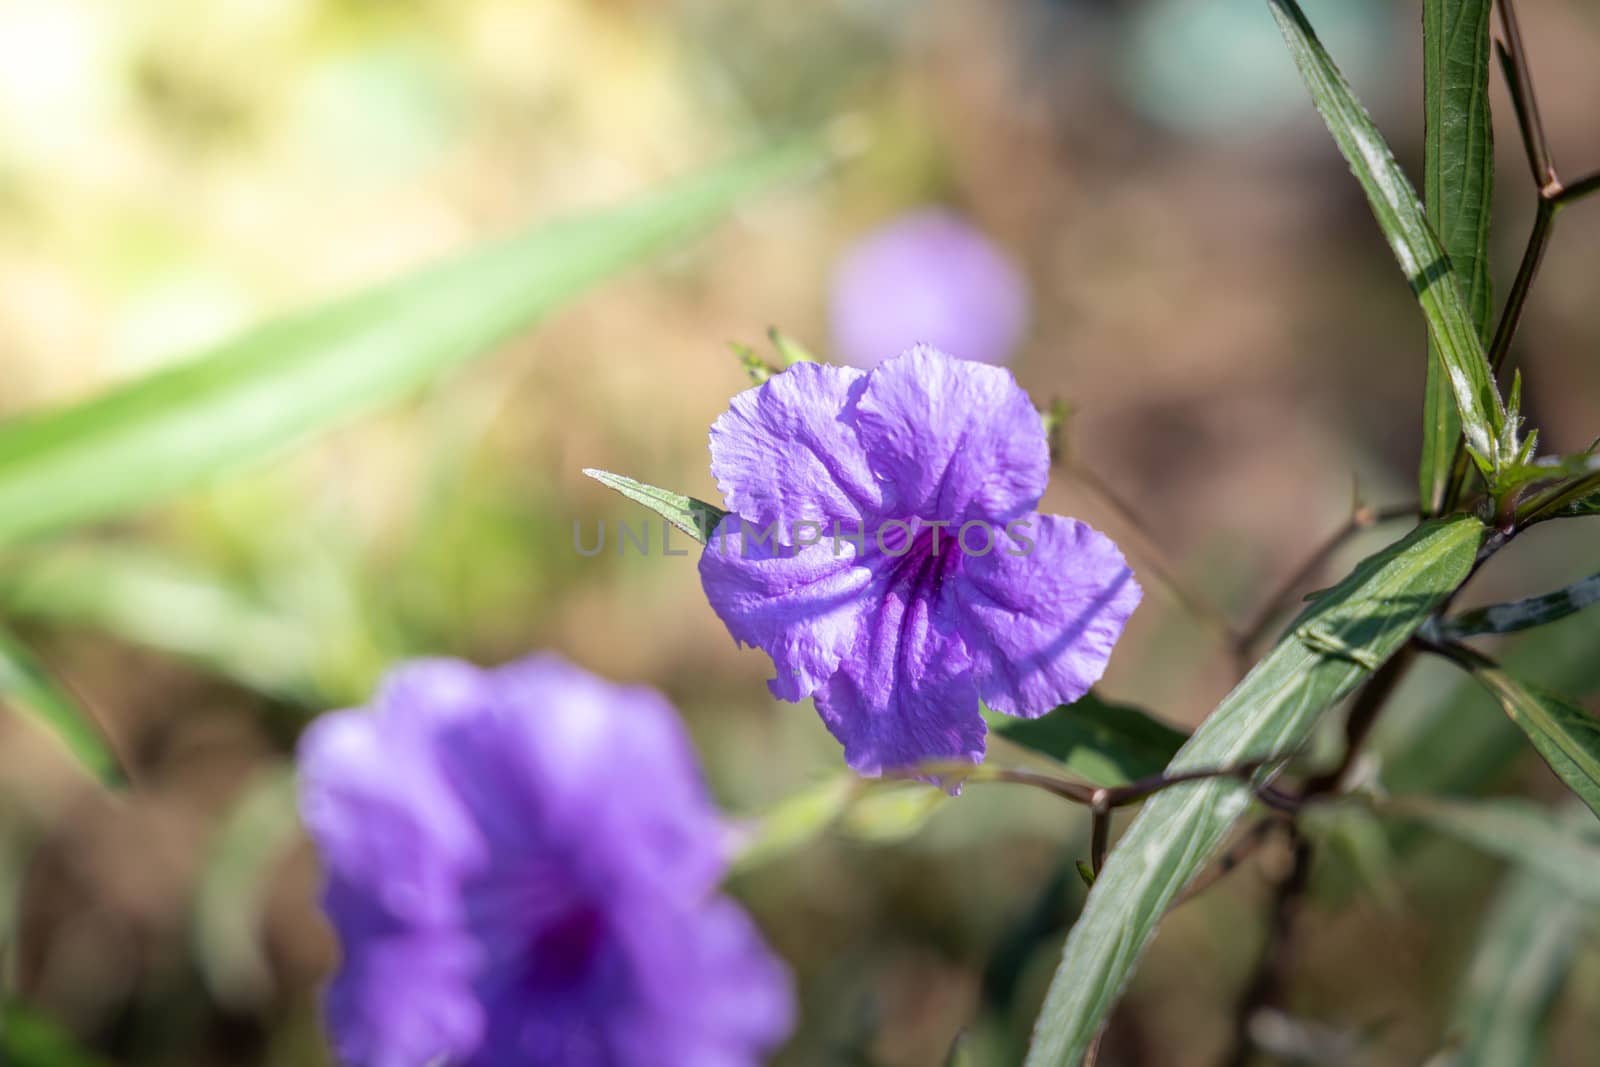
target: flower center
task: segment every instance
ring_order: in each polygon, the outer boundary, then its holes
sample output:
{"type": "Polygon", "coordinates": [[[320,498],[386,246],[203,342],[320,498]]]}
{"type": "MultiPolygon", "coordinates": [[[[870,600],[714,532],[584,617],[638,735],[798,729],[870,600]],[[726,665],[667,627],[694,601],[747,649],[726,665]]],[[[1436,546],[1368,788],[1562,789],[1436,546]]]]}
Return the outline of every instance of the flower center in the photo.
{"type": "Polygon", "coordinates": [[[605,921],[599,909],[587,903],[576,903],[551,921],[539,925],[528,946],[525,980],[529,988],[535,990],[550,990],[568,987],[578,983],[587,975],[598,954],[605,935],[605,921]]]}

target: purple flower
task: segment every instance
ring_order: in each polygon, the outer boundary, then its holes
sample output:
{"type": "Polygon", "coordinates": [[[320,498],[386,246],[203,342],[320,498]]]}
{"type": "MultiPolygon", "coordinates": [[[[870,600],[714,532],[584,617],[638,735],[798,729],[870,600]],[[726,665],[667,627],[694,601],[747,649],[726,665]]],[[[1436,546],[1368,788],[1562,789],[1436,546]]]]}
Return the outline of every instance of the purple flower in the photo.
{"type": "Polygon", "coordinates": [[[986,736],[978,701],[1004,713],[1033,717],[1082,696],[1100,676],[1141,591],[1121,553],[1109,539],[1077,520],[1034,512],[1048,479],[1049,454],[1040,416],[1009,372],[917,347],[869,371],[802,363],[737,396],[711,430],[712,471],[732,513],[714,531],[699,565],[708,599],[737,641],[765,649],[775,662],[774,695],[793,702],[812,695],[827,727],[844,744],[847,764],[865,775],[935,759],[981,760],[986,736]]]}
{"type": "Polygon", "coordinates": [[[934,209],[908,213],[874,231],[848,249],[835,270],[830,305],[833,342],[838,359],[866,369],[915,344],[927,344],[978,362],[998,364],[1008,362],[1022,335],[1028,319],[1028,289],[1015,267],[982,233],[952,213],[934,209]]]}
{"type": "Polygon", "coordinates": [[[362,1067],[511,1067],[656,1067],[665,1063],[750,1067],[788,1034],[792,1008],[788,976],[739,907],[716,891],[725,866],[725,828],[700,782],[693,754],[669,704],[649,689],[614,687],[548,655],[485,671],[457,661],[417,661],[392,673],[370,709],[333,713],[317,721],[301,741],[302,811],[327,869],[325,905],[343,946],[344,960],[327,997],[330,1027],[341,1061],[362,1067]]]}

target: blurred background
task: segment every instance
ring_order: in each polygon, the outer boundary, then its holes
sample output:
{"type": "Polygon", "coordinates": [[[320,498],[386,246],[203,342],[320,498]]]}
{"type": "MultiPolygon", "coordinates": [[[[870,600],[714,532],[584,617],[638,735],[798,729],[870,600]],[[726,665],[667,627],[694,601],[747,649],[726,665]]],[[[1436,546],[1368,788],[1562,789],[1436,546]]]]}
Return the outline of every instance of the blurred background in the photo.
{"type": "MultiPolygon", "coordinates": [[[[136,788],[109,800],[31,724],[0,721],[0,914],[5,920],[6,1044],[16,1062],[195,1066],[325,1064],[315,1004],[336,952],[315,907],[316,865],[284,805],[294,737],[316,711],[363,701],[386,663],[424,653],[494,662],[549,647],[604,675],[658,685],[684,712],[723,806],[748,818],[838,772],[840,753],[811,710],[766,696],[767,658],[735,647],[701,596],[693,558],[576,553],[572,530],[644,515],[579,474],[596,466],[713,500],[705,431],[747,380],[727,343],[759,343],[774,324],[826,357],[836,267],[858,239],[907,212],[940,207],[989,235],[1032,292],[1010,366],[1036,400],[1069,403],[1068,450],[1042,509],[1081,516],[1120,539],[1143,574],[1157,555],[1226,616],[1242,622],[1350,512],[1353,478],[1367,502],[1402,505],[1414,496],[1424,367],[1422,318],[1258,0],[820,0],[784,5],[718,0],[0,0],[0,417],[65,404],[167,365],[253,324],[547,217],[618,202],[786,130],[822,125],[848,158],[827,175],[755,200],[708,238],[609,283],[419,397],[132,520],[5,550],[0,611],[106,725],[136,788]],[[1088,469],[1127,502],[1140,528],[1065,468],[1088,469]]],[[[976,786],[934,811],[879,810],[748,867],[732,883],[801,980],[804,1021],[779,1064],[938,1065],[962,1032],[975,1063],[1014,1064],[1082,891],[1071,865],[1087,851],[1082,811],[1003,786],[976,786]]],[[[1353,823],[1317,863],[1291,1004],[1351,1040],[1350,1064],[1417,1064],[1443,1046],[1478,925],[1502,868],[1464,849],[1353,823]]],[[[1283,857],[1271,849],[1166,923],[1113,1024],[1105,1062],[1173,1067],[1216,1062],[1262,937],[1263,904],[1283,857]]],[[[1600,430],[1599,204],[1564,212],[1517,349],[1546,451],[1581,450],[1600,430]]],[[[1488,703],[1431,667],[1401,694],[1375,756],[1388,786],[1556,797],[1547,773],[1488,703]]],[[[1215,628],[1152,580],[1101,691],[1191,726],[1231,687],[1234,667],[1215,628]]],[[[1320,0],[1306,8],[1412,174],[1421,177],[1420,3],[1320,0]]],[[[1522,13],[1548,130],[1569,174],[1600,168],[1600,9],[1578,0],[1546,0],[1522,13]]],[[[1598,569],[1593,520],[1542,527],[1494,562],[1466,598],[1474,603],[1553,587],[1598,569]]],[[[1498,74],[1497,301],[1519,257],[1535,201],[1498,74]]],[[[1600,952],[1583,945],[1554,1009],[1550,1063],[1591,1065],[1600,1037],[1600,952]]],[[[1578,617],[1544,645],[1513,650],[1534,677],[1590,695],[1600,687],[1594,623],[1578,617]]],[[[1399,528],[1350,545],[1321,584],[1399,528]]]]}

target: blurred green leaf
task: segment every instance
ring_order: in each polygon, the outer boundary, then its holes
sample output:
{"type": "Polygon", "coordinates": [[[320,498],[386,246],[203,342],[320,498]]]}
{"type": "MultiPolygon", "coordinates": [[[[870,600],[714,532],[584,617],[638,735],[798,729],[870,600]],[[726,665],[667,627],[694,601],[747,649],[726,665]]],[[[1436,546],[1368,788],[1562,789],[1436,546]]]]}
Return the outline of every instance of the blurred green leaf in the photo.
{"type": "Polygon", "coordinates": [[[804,141],[739,160],[620,208],[545,225],[326,306],[267,324],[178,366],[64,410],[25,416],[0,425],[0,543],[127,512],[268,455],[352,416],[398,399],[441,374],[486,352],[592,284],[677,243],[724,215],[745,196],[817,162],[815,146],[804,141]]]}
{"type": "Polygon", "coordinates": [[[793,338],[774,327],[768,329],[768,337],[786,367],[801,363],[815,363],[819,361],[808,349],[793,338]]]}
{"type": "MultiPolygon", "coordinates": [[[[1442,1067],[1537,1067],[1546,1062],[1545,1029],[1554,1004],[1566,981],[1589,922],[1589,910],[1559,884],[1530,869],[1518,868],[1509,874],[1484,921],[1453,1013],[1450,1037],[1455,1049],[1442,1058],[1442,1067]]],[[[1581,820],[1589,817],[1579,809],[1581,820]]]]}
{"type": "Polygon", "coordinates": [[[331,638],[324,618],[316,623],[278,610],[214,575],[149,549],[84,543],[19,556],[9,573],[0,574],[0,603],[14,618],[96,629],[132,643],[182,657],[253,690],[300,705],[320,704],[326,696],[317,665],[327,656],[331,638]]]}
{"type": "Polygon", "coordinates": [[[1594,575],[1551,593],[1474,610],[1430,625],[1429,636],[1441,641],[1455,641],[1478,636],[1513,633],[1555,623],[1600,602],[1600,575],[1594,575]]]}
{"type": "Polygon", "coordinates": [[[583,469],[584,474],[662,516],[675,527],[704,544],[728,512],[698,499],[675,493],[619,475],[596,469],[583,469]]]}
{"type": "Polygon", "coordinates": [[[1430,227],[1415,192],[1370,117],[1321,44],[1295,0],[1267,0],[1318,109],[1365,192],[1381,228],[1420,303],[1457,406],[1468,445],[1492,473],[1515,458],[1514,421],[1509,419],[1488,364],[1479,330],[1450,259],[1430,227]]]}
{"type": "Polygon", "coordinates": [[[1561,517],[1587,517],[1600,515],[1600,492],[1580,498],[1562,506],[1556,513],[1561,517]]]}
{"type": "Polygon", "coordinates": [[[58,738],[75,759],[104,786],[119,788],[127,784],[124,772],[100,730],[87,710],[63,687],[54,681],[26,647],[5,631],[0,631],[0,706],[34,720],[58,738]]]}
{"type": "Polygon", "coordinates": [[[874,844],[887,844],[914,836],[951,796],[942,789],[919,781],[861,778],[852,772],[841,772],[787,798],[758,820],[734,862],[734,873],[749,869],[801,847],[829,831],[874,844]]]}
{"type": "Polygon", "coordinates": [[[1381,803],[1379,811],[1413,821],[1543,877],[1586,905],[1600,907],[1600,825],[1590,819],[1578,824],[1546,808],[1522,799],[1467,800],[1435,798],[1404,798],[1381,803]]]}
{"type": "Polygon", "coordinates": [[[1023,719],[984,709],[986,720],[993,734],[1058,762],[1074,774],[1097,786],[1117,786],[1161,772],[1188,739],[1188,735],[1135,707],[1104,702],[1093,691],[1071,705],[1063,705],[1036,719],[1023,719]]]}
{"type": "MultiPolygon", "coordinates": [[[[1197,730],[1172,763],[1172,769],[1229,767],[1293,753],[1305,742],[1320,715],[1396,652],[1444,599],[1468,577],[1487,531],[1475,518],[1424,523],[1405,538],[1360,564],[1346,580],[1312,603],[1281,640],[1197,730]]],[[[1202,867],[1252,801],[1249,785],[1233,779],[1210,779],[1165,790],[1149,800],[1110,855],[1068,940],[1037,1024],[1028,1062],[1033,1067],[1074,1066],[1082,1059],[1170,904],[1202,867]]]]}
{"type": "MultiPolygon", "coordinates": [[[[1493,181],[1493,141],[1489,95],[1489,33],[1491,0],[1424,0],[1425,200],[1428,217],[1458,275],[1480,341],[1487,345],[1493,322],[1492,291],[1488,249],[1493,181]]],[[[1420,503],[1425,513],[1436,513],[1442,508],[1461,422],[1453,401],[1450,380],[1437,347],[1430,338],[1422,463],[1420,469],[1420,503]]]]}
{"type": "Polygon", "coordinates": [[[1553,771],[1596,815],[1600,817],[1600,720],[1566,698],[1548,692],[1526,687],[1500,669],[1484,666],[1473,670],[1473,674],[1497,699],[1508,716],[1527,736],[1553,771]]]}
{"type": "Polygon", "coordinates": [[[9,1067],[107,1067],[106,1062],[87,1052],[63,1029],[27,1008],[13,1001],[0,1008],[0,1062],[9,1067]]]}
{"type": "Polygon", "coordinates": [[[273,993],[271,968],[263,944],[263,924],[273,868],[298,837],[294,774],[284,767],[265,770],[246,785],[213,839],[197,890],[193,914],[194,957],[209,988],[218,1001],[238,1009],[264,1002],[273,993]]]}

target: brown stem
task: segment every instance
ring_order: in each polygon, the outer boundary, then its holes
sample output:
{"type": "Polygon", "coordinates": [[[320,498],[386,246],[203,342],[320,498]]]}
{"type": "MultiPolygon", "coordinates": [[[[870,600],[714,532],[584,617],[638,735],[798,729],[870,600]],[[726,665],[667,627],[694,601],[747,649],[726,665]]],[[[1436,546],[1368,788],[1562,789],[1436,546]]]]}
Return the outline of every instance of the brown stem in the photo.
{"type": "Polygon", "coordinates": [[[1111,813],[1110,808],[1096,805],[1092,815],[1090,870],[1097,880],[1103,868],[1108,847],[1111,813]]]}
{"type": "Polygon", "coordinates": [[[1543,189],[1557,181],[1552,155],[1540,116],[1525,46],[1522,38],[1513,0],[1499,0],[1498,7],[1506,44],[1496,41],[1497,52],[1506,75],[1527,157],[1536,187],[1543,189]]]}
{"type": "Polygon", "coordinates": [[[1600,172],[1597,172],[1565,186],[1556,199],[1557,205],[1565,205],[1592,194],[1600,190],[1600,172]]]}
{"type": "Polygon", "coordinates": [[[1290,870],[1275,891],[1270,911],[1265,943],[1254,974],[1235,1010],[1232,1042],[1223,1062],[1228,1067],[1246,1067],[1255,1052],[1251,1032],[1252,1022],[1264,1008],[1281,1006],[1292,969],[1294,923],[1309,881],[1312,853],[1310,844],[1291,822],[1290,835],[1292,858],[1290,870]]]}
{"type": "Polygon", "coordinates": [[[1309,780],[1299,796],[1302,802],[1337,790],[1353,766],[1383,707],[1414,660],[1414,652],[1405,648],[1381,667],[1360,691],[1351,706],[1345,725],[1346,745],[1339,764],[1334,768],[1309,780]]]}

